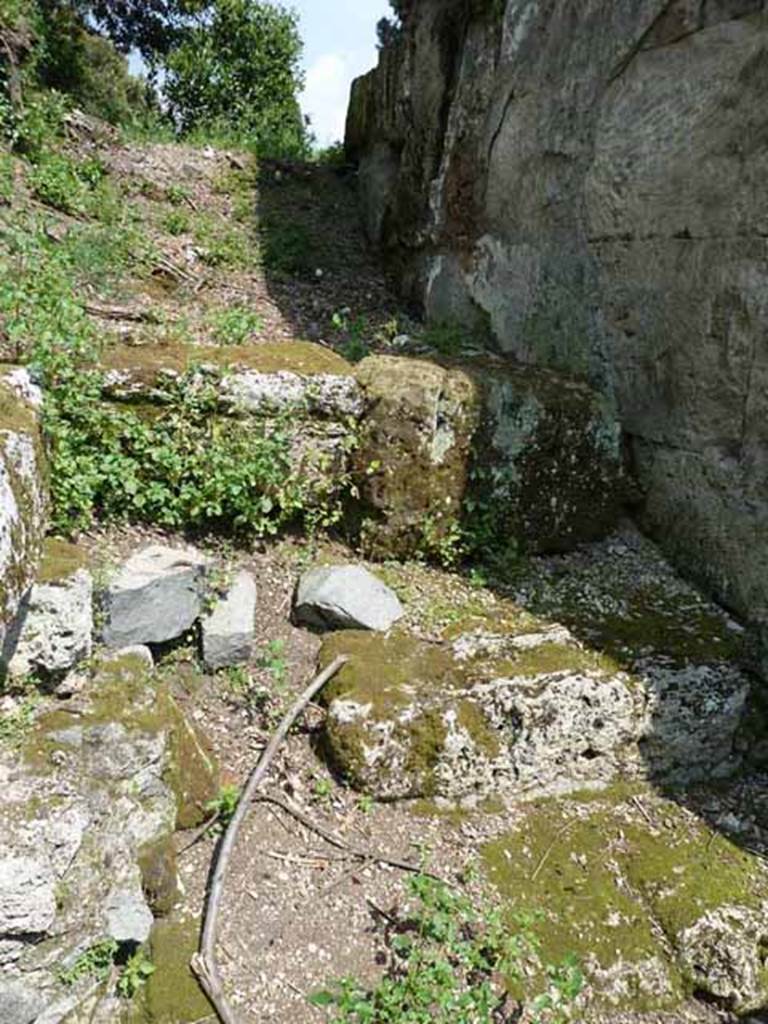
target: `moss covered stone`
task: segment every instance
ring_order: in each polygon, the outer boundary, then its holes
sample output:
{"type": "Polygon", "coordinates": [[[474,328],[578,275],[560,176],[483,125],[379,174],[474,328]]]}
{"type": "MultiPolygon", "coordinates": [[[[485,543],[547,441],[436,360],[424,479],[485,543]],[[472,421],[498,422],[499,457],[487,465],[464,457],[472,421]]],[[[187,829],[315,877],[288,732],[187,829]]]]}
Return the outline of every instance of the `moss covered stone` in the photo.
{"type": "Polygon", "coordinates": [[[155,917],[165,917],[171,912],[179,896],[179,891],[176,852],[172,837],[168,835],[145,845],[139,850],[139,865],[141,873],[142,887],[147,902],[155,917]]]}
{"type": "Polygon", "coordinates": [[[367,398],[362,441],[357,457],[361,491],[369,512],[362,529],[366,548],[376,557],[403,556],[418,551],[441,556],[464,540],[472,547],[510,551],[559,551],[604,534],[614,524],[628,493],[622,462],[619,427],[599,396],[585,385],[542,370],[488,358],[439,364],[413,359],[377,355],[361,362],[357,375],[367,398]]]}
{"type": "Polygon", "coordinates": [[[197,949],[199,938],[199,922],[191,918],[181,920],[173,919],[156,921],[150,939],[150,951],[155,970],[138,998],[129,1018],[129,1024],[195,1024],[215,1015],[213,1008],[207,999],[189,967],[190,960],[197,949]]]}
{"type": "MultiPolygon", "coordinates": [[[[554,620],[535,615],[511,601],[459,593],[446,612],[435,619],[424,606],[418,614],[410,611],[401,628],[387,636],[342,632],[325,640],[320,660],[323,667],[341,652],[351,659],[326,690],[329,715],[325,727],[325,747],[333,764],[356,786],[380,797],[398,798],[428,795],[476,799],[495,792],[520,793],[568,792],[586,785],[605,785],[619,779],[657,778],[674,785],[730,773],[739,764],[736,742],[750,686],[739,666],[726,660],[697,664],[658,654],[637,659],[629,665],[554,620]],[[407,632],[428,629],[429,641],[407,632]]],[[[440,575],[424,568],[406,577],[408,607],[428,604],[430,591],[423,578],[440,575]]],[[[684,615],[674,627],[688,637],[684,615]]],[[[398,581],[396,569],[385,569],[389,583],[398,581]]]]}
{"type": "Polygon", "coordinates": [[[448,370],[432,362],[376,355],[363,360],[357,368],[357,378],[364,390],[366,403],[361,442],[355,457],[364,507],[363,537],[365,546],[374,557],[407,556],[430,545],[436,549],[459,520],[468,484],[471,443],[479,422],[480,410],[474,383],[462,370],[448,370]]]}
{"type": "Polygon", "coordinates": [[[84,551],[76,545],[56,537],[49,537],[44,540],[41,560],[37,576],[37,583],[50,583],[64,580],[86,566],[87,559],[84,551]]]}
{"type": "MultiPolygon", "coordinates": [[[[140,735],[148,741],[161,740],[164,780],[174,794],[176,805],[176,827],[182,828],[194,827],[206,818],[205,806],[218,792],[218,770],[205,742],[184,714],[173,695],[169,684],[152,678],[145,662],[139,655],[124,654],[105,659],[98,668],[88,693],[88,703],[74,714],[64,710],[41,716],[25,745],[23,755],[28,762],[39,767],[49,763],[55,750],[72,749],[73,739],[70,730],[74,728],[81,739],[74,746],[87,755],[91,747],[87,740],[90,731],[112,725],[128,735],[140,735]]],[[[107,750],[100,756],[109,757],[107,750]]]]}
{"type": "Polygon", "coordinates": [[[327,374],[351,376],[352,368],[343,358],[326,347],[309,342],[295,341],[261,342],[257,344],[219,347],[214,346],[168,345],[138,347],[125,345],[111,345],[102,352],[100,363],[105,370],[125,371],[133,380],[149,385],[156,385],[164,374],[181,375],[196,366],[207,365],[229,371],[241,369],[267,373],[291,372],[305,376],[327,374]]]}
{"type": "MultiPolygon", "coordinates": [[[[510,914],[533,910],[543,912],[545,922],[539,929],[542,962],[555,963],[573,952],[583,961],[588,983],[583,1007],[612,1007],[636,1010],[673,1009],[696,989],[720,997],[719,974],[691,969],[690,930],[710,912],[735,907],[742,914],[764,907],[768,898],[768,872],[759,859],[714,833],[675,804],[649,792],[619,788],[584,800],[546,801],[527,806],[515,831],[487,845],[483,854],[486,871],[510,914]],[[638,809],[638,792],[645,814],[638,809]]],[[[739,1005],[754,1004],[757,994],[749,960],[760,960],[760,929],[748,940],[735,929],[722,935],[723,943],[731,943],[734,963],[738,963],[737,946],[752,945],[740,961],[748,967],[733,972],[731,984],[742,991],[739,1005]]]]}

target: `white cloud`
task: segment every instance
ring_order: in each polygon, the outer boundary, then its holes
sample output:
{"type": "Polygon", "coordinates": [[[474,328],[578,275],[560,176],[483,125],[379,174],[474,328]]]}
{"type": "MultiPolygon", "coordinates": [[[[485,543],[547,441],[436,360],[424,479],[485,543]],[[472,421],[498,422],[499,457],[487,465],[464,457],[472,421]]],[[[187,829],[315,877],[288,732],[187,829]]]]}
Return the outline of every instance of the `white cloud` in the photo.
{"type": "Polygon", "coordinates": [[[347,59],[343,55],[336,53],[327,53],[318,57],[307,70],[304,94],[302,98],[302,107],[311,119],[312,128],[321,146],[343,139],[350,84],[354,74],[347,59]]]}

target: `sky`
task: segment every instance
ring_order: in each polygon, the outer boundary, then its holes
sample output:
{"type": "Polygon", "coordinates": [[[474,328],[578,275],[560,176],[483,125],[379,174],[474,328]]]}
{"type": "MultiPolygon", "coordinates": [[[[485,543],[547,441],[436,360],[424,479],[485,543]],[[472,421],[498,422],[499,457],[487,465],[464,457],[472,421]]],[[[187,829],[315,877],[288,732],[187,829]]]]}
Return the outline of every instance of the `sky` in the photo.
{"type": "Polygon", "coordinates": [[[288,0],[300,15],[300,29],[305,45],[304,59],[306,75],[306,87],[301,99],[303,111],[310,116],[313,130],[321,147],[343,139],[346,113],[350,86],[353,79],[373,67],[377,63],[376,24],[381,17],[392,14],[388,0],[288,0]]]}

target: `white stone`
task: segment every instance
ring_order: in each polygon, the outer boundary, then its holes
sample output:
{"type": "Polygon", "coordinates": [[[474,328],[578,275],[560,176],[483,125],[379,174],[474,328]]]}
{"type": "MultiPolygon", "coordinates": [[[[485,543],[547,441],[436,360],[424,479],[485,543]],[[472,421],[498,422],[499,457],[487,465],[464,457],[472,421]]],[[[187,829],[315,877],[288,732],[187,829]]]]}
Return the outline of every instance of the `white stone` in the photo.
{"type": "Polygon", "coordinates": [[[71,575],[56,581],[34,584],[28,597],[22,604],[14,632],[18,630],[19,638],[8,668],[11,675],[20,676],[41,670],[47,673],[65,673],[91,654],[93,626],[93,588],[91,574],[85,569],[79,569],[71,575]]]}
{"type": "Polygon", "coordinates": [[[106,623],[103,632],[104,644],[113,649],[139,644],[161,643],[178,638],[199,618],[202,610],[202,591],[207,559],[195,550],[169,548],[157,545],[144,549],[128,560],[107,588],[105,595],[106,623]]]}
{"type": "Polygon", "coordinates": [[[153,923],[153,916],[143,895],[138,869],[135,869],[130,878],[117,885],[109,894],[104,912],[106,932],[109,936],[119,943],[128,942],[142,944],[148,939],[153,923]]]}
{"type": "Polygon", "coordinates": [[[50,865],[33,857],[12,856],[0,859],[0,936],[8,937],[47,933],[54,921],[56,914],[55,881],[50,865]]]}
{"type": "Polygon", "coordinates": [[[361,566],[336,566],[317,568],[309,571],[300,579],[295,600],[294,615],[297,622],[318,628],[343,628],[387,631],[404,613],[400,601],[391,589],[361,566]]]}
{"type": "Polygon", "coordinates": [[[213,609],[202,621],[203,661],[210,670],[247,662],[252,655],[257,592],[255,582],[250,573],[241,570],[223,598],[218,601],[213,609]]]}

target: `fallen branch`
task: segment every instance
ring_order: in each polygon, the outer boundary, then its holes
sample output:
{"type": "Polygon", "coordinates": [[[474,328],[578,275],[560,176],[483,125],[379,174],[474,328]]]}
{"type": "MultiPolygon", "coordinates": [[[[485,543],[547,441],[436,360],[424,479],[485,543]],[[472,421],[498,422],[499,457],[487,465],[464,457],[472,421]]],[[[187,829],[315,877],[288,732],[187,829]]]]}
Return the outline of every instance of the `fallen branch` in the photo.
{"type": "Polygon", "coordinates": [[[280,798],[268,795],[253,797],[255,803],[269,803],[279,807],[295,818],[307,828],[313,831],[330,844],[360,859],[385,864],[407,872],[424,874],[446,884],[446,880],[424,869],[421,865],[391,857],[370,847],[358,846],[351,844],[312,819],[300,808],[288,798],[280,798]]]}
{"type": "Polygon", "coordinates": [[[318,675],[301,695],[283,719],[261,756],[250,777],[233,816],[223,836],[211,883],[205,913],[199,953],[193,957],[190,966],[223,1024],[237,1024],[237,1019],[225,996],[215,960],[216,927],[226,873],[238,834],[252,803],[255,792],[264,779],[270,766],[293,724],[311,700],[348,660],[346,656],[340,656],[318,675]]]}
{"type": "Polygon", "coordinates": [[[139,307],[103,306],[91,303],[85,303],[84,308],[87,313],[105,319],[120,321],[139,322],[158,324],[165,322],[175,322],[176,318],[164,314],[160,315],[156,310],[144,309],[139,307]]]}

